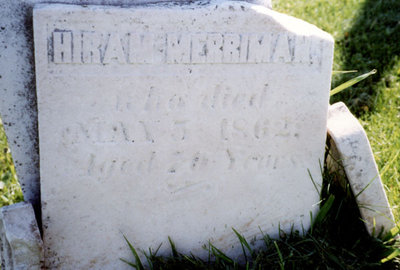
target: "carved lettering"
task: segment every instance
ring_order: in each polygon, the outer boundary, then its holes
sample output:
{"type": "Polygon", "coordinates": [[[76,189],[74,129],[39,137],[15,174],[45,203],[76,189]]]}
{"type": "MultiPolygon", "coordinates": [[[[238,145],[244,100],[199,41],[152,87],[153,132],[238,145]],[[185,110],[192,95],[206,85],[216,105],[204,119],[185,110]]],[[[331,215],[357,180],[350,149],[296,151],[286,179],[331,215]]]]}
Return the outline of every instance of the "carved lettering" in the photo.
{"type": "Polygon", "coordinates": [[[225,34],[224,36],[223,57],[223,62],[226,63],[238,63],[240,60],[240,49],[241,51],[240,42],[240,36],[237,34],[225,34]]]}
{"type": "Polygon", "coordinates": [[[83,32],[82,35],[82,49],[81,53],[82,55],[80,58],[80,54],[74,55],[74,62],[81,60],[84,63],[93,63],[97,64],[101,63],[101,38],[98,32],[83,32]]]}
{"type": "Polygon", "coordinates": [[[67,64],[71,63],[88,64],[157,64],[161,63],[172,64],[207,64],[230,63],[298,63],[310,65],[321,65],[323,43],[315,41],[311,38],[303,36],[292,37],[289,33],[213,33],[206,32],[194,33],[141,33],[131,32],[127,33],[113,32],[89,31],[55,30],[52,34],[52,43],[50,43],[50,60],[57,64],[67,64]]]}
{"type": "MultiPolygon", "coordinates": [[[[191,62],[194,63],[207,63],[208,48],[207,43],[207,34],[205,33],[198,33],[192,35],[192,43],[191,62]]],[[[222,60],[221,58],[220,61],[222,60]]]]}
{"type": "Polygon", "coordinates": [[[207,61],[210,63],[218,63],[222,62],[223,56],[223,38],[222,34],[216,33],[210,33],[207,37],[207,50],[208,48],[207,61]]]}
{"type": "Polygon", "coordinates": [[[190,63],[190,42],[191,44],[190,36],[181,34],[172,33],[167,35],[167,63],[190,63]]]}
{"type": "Polygon", "coordinates": [[[213,93],[201,95],[200,100],[202,109],[232,109],[237,110],[251,108],[256,109],[260,109],[264,106],[267,96],[266,97],[268,86],[266,83],[263,88],[260,90],[252,92],[232,92],[230,88],[226,88],[222,90],[217,86],[213,93]]]}
{"type": "Polygon", "coordinates": [[[311,58],[310,57],[310,53],[311,41],[305,37],[303,36],[299,37],[296,37],[295,41],[294,52],[294,62],[301,63],[309,63],[311,58]]]}
{"type": "Polygon", "coordinates": [[[109,35],[107,44],[105,48],[105,52],[103,62],[104,64],[108,64],[112,62],[113,61],[115,61],[121,64],[126,62],[120,36],[117,32],[113,32],[109,34],[109,35]]]}
{"type": "Polygon", "coordinates": [[[140,64],[146,63],[148,64],[153,62],[153,54],[154,38],[153,34],[149,33],[145,34],[135,33],[130,33],[129,36],[129,63],[133,64],[134,63],[142,63],[140,64]]]}
{"type": "Polygon", "coordinates": [[[282,33],[277,35],[273,38],[277,40],[274,43],[272,51],[271,60],[273,62],[277,62],[288,63],[292,61],[291,56],[291,52],[290,52],[288,35],[282,33]]]}
{"type": "MultiPolygon", "coordinates": [[[[225,159],[219,161],[220,163],[216,164],[212,157],[214,153],[213,154],[199,151],[187,152],[176,151],[167,153],[165,157],[171,162],[165,162],[156,151],[151,150],[142,152],[141,158],[139,159],[125,157],[123,158],[113,155],[105,157],[94,154],[90,154],[86,163],[86,168],[85,172],[87,176],[95,177],[101,182],[107,179],[123,175],[135,175],[139,173],[143,175],[147,175],[160,170],[165,172],[169,175],[168,179],[173,180],[169,177],[177,176],[191,172],[198,172],[213,166],[223,166],[230,171],[239,168],[243,168],[250,172],[255,171],[269,169],[276,169],[280,166],[290,166],[294,168],[298,167],[298,158],[295,156],[271,155],[254,152],[242,153],[238,156],[230,149],[225,149],[225,159]]],[[[168,185],[174,186],[178,183],[174,181],[169,181],[168,185]]],[[[174,180],[180,181],[179,178],[174,180]]]]}
{"type": "Polygon", "coordinates": [[[186,126],[186,125],[188,121],[186,120],[177,120],[173,122],[175,123],[174,124],[171,130],[171,135],[174,140],[175,141],[179,142],[180,141],[185,141],[183,140],[187,139],[188,133],[186,126]]]}
{"type": "Polygon", "coordinates": [[[248,40],[248,48],[253,48],[247,50],[247,61],[257,63],[270,62],[271,44],[271,39],[270,34],[250,34],[248,40]]]}
{"type": "Polygon", "coordinates": [[[220,135],[221,140],[225,141],[242,140],[249,140],[253,139],[258,140],[272,140],[278,138],[299,137],[298,130],[289,120],[278,121],[271,123],[269,119],[265,118],[246,120],[241,118],[237,119],[231,119],[223,118],[220,123],[220,135]]]}
{"type": "Polygon", "coordinates": [[[53,59],[54,63],[72,63],[72,31],[54,31],[53,34],[53,59]]]}

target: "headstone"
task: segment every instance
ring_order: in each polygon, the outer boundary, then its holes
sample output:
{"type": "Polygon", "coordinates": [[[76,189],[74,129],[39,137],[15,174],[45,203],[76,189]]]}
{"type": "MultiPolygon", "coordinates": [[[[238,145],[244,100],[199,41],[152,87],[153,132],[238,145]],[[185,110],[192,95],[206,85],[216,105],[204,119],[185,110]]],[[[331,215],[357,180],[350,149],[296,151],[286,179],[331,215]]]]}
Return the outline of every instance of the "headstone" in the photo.
{"type": "Polygon", "coordinates": [[[22,269],[38,270],[42,269],[43,259],[43,245],[33,209],[30,203],[22,202],[9,206],[5,206],[0,209],[0,241],[1,269],[6,270],[24,270],[22,269]]]}
{"type": "MultiPolygon", "coordinates": [[[[136,5],[146,3],[164,2],[169,0],[17,0],[1,0],[0,5],[0,115],[3,121],[6,133],[25,200],[31,202],[37,212],[40,207],[39,159],[38,147],[37,116],[33,48],[32,9],[34,4],[43,3],[56,3],[79,4],[85,5],[90,4],[120,6],[136,5]]],[[[271,0],[255,0],[267,6],[271,7],[271,0]]],[[[185,1],[177,0],[176,3],[185,1]]],[[[40,213],[36,213],[39,218],[40,213]]]]}
{"type": "Polygon", "coordinates": [[[369,233],[377,236],[381,231],[387,232],[396,226],[394,219],[379,173],[366,133],[357,119],[353,116],[344,103],[339,102],[330,106],[328,117],[328,132],[334,144],[335,149],[334,158],[342,164],[352,190],[360,209],[360,212],[369,233]]]}
{"type": "MultiPolygon", "coordinates": [[[[123,238],[123,234],[139,249],[156,248],[170,236],[181,250],[202,256],[206,253],[201,246],[209,241],[232,256],[241,252],[231,226],[249,238],[264,232],[276,237],[279,228],[288,232],[292,227],[301,231],[310,226],[310,211],[315,213],[319,199],[318,187],[321,183],[320,162],[323,162],[333,47],[333,41],[330,35],[303,21],[275,12],[264,7],[244,2],[214,2],[186,5],[162,4],[130,8],[91,6],[43,5],[34,9],[35,54],[39,121],[42,206],[46,267],[65,269],[123,269],[127,266],[117,260],[122,257],[129,258],[129,251],[123,238]]],[[[161,255],[169,248],[165,242],[160,249],[161,255]]]]}
{"type": "Polygon", "coordinates": [[[40,200],[39,187],[39,165],[37,135],[37,121],[36,98],[34,73],[33,48],[32,12],[31,1],[23,1],[4,0],[0,2],[0,114],[8,140],[20,184],[24,195],[24,199],[32,203],[38,209],[40,200]]]}

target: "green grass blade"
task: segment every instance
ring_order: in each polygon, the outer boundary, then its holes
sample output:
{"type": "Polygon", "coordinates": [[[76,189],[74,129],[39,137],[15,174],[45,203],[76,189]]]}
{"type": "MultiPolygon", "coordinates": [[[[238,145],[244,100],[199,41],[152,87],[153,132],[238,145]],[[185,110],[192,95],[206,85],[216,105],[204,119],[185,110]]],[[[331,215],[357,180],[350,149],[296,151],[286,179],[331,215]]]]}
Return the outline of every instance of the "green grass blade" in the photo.
{"type": "Polygon", "coordinates": [[[168,235],[168,240],[170,244],[173,257],[177,258],[178,256],[179,258],[179,254],[174,243],[170,237],[168,235]]]}
{"type": "Polygon", "coordinates": [[[144,270],[144,268],[141,261],[139,256],[135,249],[126,237],[124,234],[123,236],[129,247],[131,251],[135,258],[136,262],[136,266],[133,266],[137,269],[140,270],[144,270]]]}
{"type": "Polygon", "coordinates": [[[390,255],[386,257],[381,260],[381,263],[385,263],[399,256],[400,256],[400,248],[399,250],[398,248],[394,250],[390,255]]]}
{"type": "Polygon", "coordinates": [[[346,270],[345,269],[347,268],[341,263],[340,259],[338,259],[338,257],[331,253],[326,253],[326,254],[329,258],[332,261],[342,269],[346,270]]]}
{"type": "Polygon", "coordinates": [[[149,253],[144,253],[145,256],[150,269],[151,270],[155,269],[154,268],[153,263],[153,258],[156,257],[158,252],[162,245],[162,242],[154,252],[150,247],[149,249],[149,253]]]}
{"type": "Polygon", "coordinates": [[[393,228],[388,232],[387,233],[382,240],[385,242],[392,241],[400,232],[399,226],[398,228],[397,226],[393,228]]]}
{"type": "Polygon", "coordinates": [[[344,90],[345,89],[350,87],[355,84],[359,82],[376,73],[377,71],[378,70],[374,69],[369,72],[361,75],[350,80],[338,86],[330,91],[330,96],[332,96],[344,90]]]}
{"type": "Polygon", "coordinates": [[[124,259],[120,258],[120,260],[127,264],[136,269],[138,269],[137,265],[130,262],[124,259]]]}
{"type": "Polygon", "coordinates": [[[371,235],[374,237],[375,237],[376,233],[376,220],[374,216],[373,221],[373,226],[371,235]]]}
{"type": "Polygon", "coordinates": [[[346,71],[332,71],[332,75],[343,74],[351,73],[355,73],[359,71],[357,70],[350,70],[346,71]]]}
{"type": "Polygon", "coordinates": [[[359,192],[354,196],[357,200],[358,196],[362,194],[372,183],[377,177],[379,175],[377,175],[372,179],[371,179],[369,183],[359,192]]]}
{"type": "Polygon", "coordinates": [[[149,253],[150,254],[144,253],[144,254],[146,258],[146,260],[148,264],[150,270],[153,270],[154,268],[152,260],[152,253],[150,248],[149,253]]]}
{"type": "Polygon", "coordinates": [[[211,248],[212,254],[217,258],[229,264],[234,264],[234,261],[230,258],[224,253],[220,250],[210,243],[209,244],[211,248]]]}
{"type": "Polygon", "coordinates": [[[262,230],[260,226],[258,227],[262,236],[264,242],[266,246],[269,246],[271,242],[271,239],[268,234],[265,234],[262,230]]]}
{"type": "Polygon", "coordinates": [[[380,171],[380,175],[382,179],[383,178],[386,172],[395,165],[393,165],[398,159],[399,153],[400,155],[400,150],[398,150],[394,155],[384,166],[380,171]]]}
{"type": "Polygon", "coordinates": [[[319,196],[320,194],[320,192],[315,181],[314,180],[311,173],[309,169],[307,169],[308,173],[313,184],[315,189],[316,189],[316,190],[318,194],[319,196]]]}
{"type": "Polygon", "coordinates": [[[195,265],[199,264],[200,260],[193,255],[191,254],[190,256],[186,255],[183,255],[184,260],[185,260],[193,265],[195,265]]]}
{"type": "Polygon", "coordinates": [[[320,209],[316,216],[314,221],[311,227],[313,228],[316,224],[320,224],[327,216],[334,203],[335,197],[334,195],[330,195],[327,200],[320,209]]]}
{"type": "Polygon", "coordinates": [[[247,262],[247,256],[245,248],[246,247],[251,255],[252,251],[252,250],[249,244],[246,239],[233,228],[232,229],[238,238],[241,245],[246,262],[247,262]]]}
{"type": "Polygon", "coordinates": [[[280,262],[279,260],[280,269],[283,270],[284,270],[284,262],[282,254],[280,250],[276,241],[274,241],[274,245],[277,251],[279,258],[280,262]]]}

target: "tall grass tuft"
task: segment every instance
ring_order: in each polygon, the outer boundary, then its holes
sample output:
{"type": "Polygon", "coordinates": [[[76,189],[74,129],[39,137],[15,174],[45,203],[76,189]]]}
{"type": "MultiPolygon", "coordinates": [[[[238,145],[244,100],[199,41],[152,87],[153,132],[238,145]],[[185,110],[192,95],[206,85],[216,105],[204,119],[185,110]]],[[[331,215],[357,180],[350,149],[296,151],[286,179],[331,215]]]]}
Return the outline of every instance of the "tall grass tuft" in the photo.
{"type": "MultiPolygon", "coordinates": [[[[209,260],[202,260],[192,255],[186,255],[179,252],[173,241],[169,238],[171,249],[171,256],[167,257],[158,255],[156,251],[143,252],[147,260],[149,269],[268,269],[395,269],[400,269],[400,244],[397,238],[400,228],[394,228],[386,235],[379,235],[375,237],[369,235],[361,218],[358,207],[347,180],[341,172],[329,172],[325,165],[323,176],[323,186],[321,190],[321,199],[320,210],[314,218],[310,229],[305,233],[293,230],[287,233],[283,231],[279,232],[280,237],[276,239],[262,233],[263,247],[254,250],[247,240],[237,231],[233,229],[242,248],[244,262],[239,263],[236,258],[231,258],[211,243],[205,247],[209,253],[209,260]]],[[[143,269],[139,256],[135,250],[132,254],[137,263],[128,263],[136,269],[143,269]]],[[[128,246],[133,247],[127,239],[128,246]]]]}

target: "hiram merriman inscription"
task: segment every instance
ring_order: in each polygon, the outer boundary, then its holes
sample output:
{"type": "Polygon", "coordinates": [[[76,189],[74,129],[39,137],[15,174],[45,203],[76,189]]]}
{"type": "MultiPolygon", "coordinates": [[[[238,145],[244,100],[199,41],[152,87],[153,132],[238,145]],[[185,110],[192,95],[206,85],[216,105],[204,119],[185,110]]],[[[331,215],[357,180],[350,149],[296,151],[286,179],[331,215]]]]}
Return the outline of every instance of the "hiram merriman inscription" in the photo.
{"type": "Polygon", "coordinates": [[[210,32],[190,33],[138,33],[132,32],[128,33],[70,30],[55,29],[51,34],[48,40],[48,53],[49,61],[58,64],[108,64],[112,63],[123,64],[155,64],[159,63],[176,64],[233,63],[299,63],[320,66],[323,47],[322,41],[314,42],[305,36],[294,36],[289,33],[221,33],[210,32]]]}

